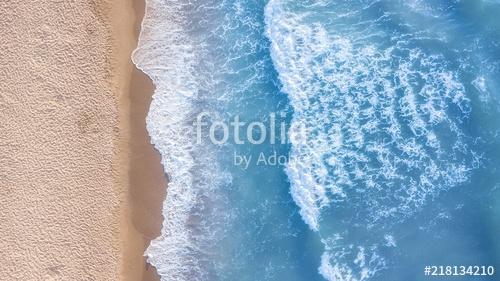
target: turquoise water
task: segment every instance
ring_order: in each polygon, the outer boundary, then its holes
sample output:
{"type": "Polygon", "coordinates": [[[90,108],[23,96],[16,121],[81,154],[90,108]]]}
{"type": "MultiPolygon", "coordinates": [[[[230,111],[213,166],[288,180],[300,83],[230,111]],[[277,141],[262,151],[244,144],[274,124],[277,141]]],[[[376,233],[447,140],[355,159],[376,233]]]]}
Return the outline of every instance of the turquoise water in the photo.
{"type": "MultiPolygon", "coordinates": [[[[446,278],[423,276],[426,265],[471,265],[500,266],[500,180],[498,170],[500,159],[500,115],[497,91],[500,87],[500,1],[295,1],[281,0],[259,1],[214,1],[149,0],[139,46],[134,55],[134,62],[152,78],[157,88],[147,121],[152,141],[162,155],[162,160],[170,181],[163,212],[165,219],[161,236],[153,241],[146,254],[164,280],[418,280],[446,278]],[[231,122],[242,122],[237,132],[231,122]]],[[[498,280],[497,276],[478,276],[474,280],[498,280]]],[[[452,280],[473,280],[458,276],[452,280]]]]}

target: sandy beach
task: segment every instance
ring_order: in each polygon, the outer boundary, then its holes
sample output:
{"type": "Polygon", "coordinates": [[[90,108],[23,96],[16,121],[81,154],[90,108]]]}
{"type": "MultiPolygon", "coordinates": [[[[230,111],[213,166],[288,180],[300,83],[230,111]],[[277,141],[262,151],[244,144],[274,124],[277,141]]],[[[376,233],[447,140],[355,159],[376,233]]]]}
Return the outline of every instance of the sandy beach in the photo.
{"type": "Polygon", "coordinates": [[[132,65],[130,55],[136,44],[144,9],[144,1],[92,1],[55,1],[45,0],[33,2],[5,1],[0,3],[0,43],[2,47],[0,59],[0,228],[2,254],[0,258],[0,280],[159,280],[153,268],[146,264],[143,253],[150,240],[159,234],[162,222],[161,207],[165,192],[166,182],[158,154],[150,144],[145,127],[145,120],[153,89],[150,80],[132,65]]]}

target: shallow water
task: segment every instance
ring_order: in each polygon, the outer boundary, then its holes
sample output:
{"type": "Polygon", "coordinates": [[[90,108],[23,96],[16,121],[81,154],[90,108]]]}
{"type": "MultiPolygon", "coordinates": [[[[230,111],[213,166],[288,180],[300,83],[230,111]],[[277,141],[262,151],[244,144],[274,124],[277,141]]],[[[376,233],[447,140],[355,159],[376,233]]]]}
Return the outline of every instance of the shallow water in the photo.
{"type": "MultiPolygon", "coordinates": [[[[152,78],[157,87],[147,122],[152,141],[163,157],[163,163],[170,180],[163,213],[165,218],[162,235],[153,242],[145,254],[164,280],[423,280],[425,265],[500,265],[499,226],[499,127],[500,22],[496,17],[500,9],[500,3],[493,1],[298,1],[280,0],[260,1],[169,1],[149,0],[138,50],[134,53],[134,62],[152,78]],[[243,122],[238,133],[230,123],[243,122]]],[[[474,280],[492,280],[489,276],[474,280]]],[[[468,277],[452,277],[462,281],[468,277]]]]}

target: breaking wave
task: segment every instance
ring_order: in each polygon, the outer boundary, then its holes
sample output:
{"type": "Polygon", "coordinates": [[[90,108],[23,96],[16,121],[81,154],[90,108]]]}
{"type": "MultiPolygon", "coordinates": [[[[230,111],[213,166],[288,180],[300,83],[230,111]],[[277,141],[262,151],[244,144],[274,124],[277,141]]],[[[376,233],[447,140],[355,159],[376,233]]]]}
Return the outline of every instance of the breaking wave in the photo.
{"type": "Polygon", "coordinates": [[[266,7],[266,34],[272,43],[271,54],[285,92],[289,95],[294,112],[292,127],[308,127],[308,138],[304,141],[292,141],[291,160],[286,169],[291,183],[291,192],[305,222],[323,237],[325,252],[321,259],[320,273],[329,280],[366,280],[385,267],[385,261],[377,252],[387,239],[382,236],[367,246],[341,243],[344,234],[325,229],[321,223],[332,221],[324,213],[341,219],[343,213],[349,212],[349,223],[365,226],[365,231],[375,228],[390,227],[410,216],[440,193],[466,182],[470,176],[472,154],[461,126],[470,111],[470,102],[458,75],[443,54],[427,52],[420,39],[403,32],[388,33],[379,26],[393,20],[388,13],[350,26],[349,18],[361,18],[376,8],[376,1],[350,1],[342,4],[337,1],[306,1],[300,4],[285,0],[271,0],[266,7]]]}

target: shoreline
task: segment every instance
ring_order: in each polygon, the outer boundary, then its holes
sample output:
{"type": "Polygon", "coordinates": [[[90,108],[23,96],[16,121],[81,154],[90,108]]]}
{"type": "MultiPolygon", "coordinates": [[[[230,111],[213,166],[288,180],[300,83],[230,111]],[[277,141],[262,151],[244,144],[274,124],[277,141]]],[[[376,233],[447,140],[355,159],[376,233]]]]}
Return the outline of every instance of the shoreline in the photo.
{"type": "Polygon", "coordinates": [[[121,272],[123,280],[138,281],[159,281],[160,278],[154,267],[147,263],[144,253],[151,241],[160,235],[163,220],[162,207],[166,194],[167,181],[161,162],[161,156],[150,142],[150,138],[146,128],[146,118],[154,91],[154,86],[150,78],[135,66],[131,59],[132,52],[137,47],[140,33],[142,20],[145,14],[145,0],[130,0],[128,9],[122,6],[117,7],[122,10],[112,14],[112,24],[119,39],[117,52],[120,59],[123,60],[118,68],[125,72],[119,74],[122,79],[122,90],[118,102],[120,125],[118,162],[123,172],[117,179],[117,183],[128,187],[122,199],[121,213],[120,240],[123,248],[122,253],[122,267],[121,272]],[[128,20],[132,19],[127,26],[123,26],[123,19],[128,20]]]}

